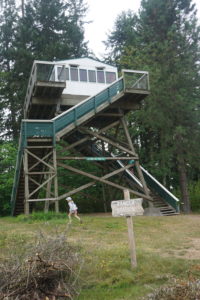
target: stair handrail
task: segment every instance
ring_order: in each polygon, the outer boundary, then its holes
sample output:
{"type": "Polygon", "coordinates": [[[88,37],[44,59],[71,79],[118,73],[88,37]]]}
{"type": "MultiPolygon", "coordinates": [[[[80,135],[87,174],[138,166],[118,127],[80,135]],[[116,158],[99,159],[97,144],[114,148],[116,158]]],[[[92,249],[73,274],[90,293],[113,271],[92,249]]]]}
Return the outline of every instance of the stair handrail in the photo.
{"type": "Polygon", "coordinates": [[[22,160],[23,158],[22,149],[22,145],[23,127],[23,123],[21,123],[20,137],[19,138],[18,149],[16,163],[14,177],[13,185],[12,189],[11,198],[11,212],[13,216],[14,203],[15,205],[16,197],[16,190],[19,183],[19,175],[21,167],[22,160]]]}
{"type": "Polygon", "coordinates": [[[158,186],[167,194],[172,198],[173,198],[173,199],[176,203],[175,207],[170,203],[168,203],[176,209],[178,209],[179,204],[180,200],[174,195],[163,185],[154,177],[145,169],[141,166],[141,167],[143,174],[146,174],[150,179],[151,177],[151,180],[155,182],[157,186],[158,186]]]}
{"type": "MultiPolygon", "coordinates": [[[[55,123],[60,119],[67,116],[68,115],[73,111],[76,116],[76,111],[77,109],[85,104],[92,99],[94,99],[93,107],[92,107],[90,111],[94,110],[95,114],[98,106],[96,102],[97,97],[102,94],[105,93],[106,90],[108,90],[108,95],[110,90],[113,86],[114,86],[121,82],[122,82],[122,88],[119,90],[118,90],[116,94],[123,90],[123,77],[121,77],[109,85],[104,89],[98,93],[94,95],[89,97],[77,104],[72,107],[66,111],[65,111],[52,119],[55,123]]],[[[66,126],[68,126],[74,122],[75,124],[77,120],[75,117],[74,119],[71,123],[66,126]]],[[[108,101],[109,102],[110,100],[109,96],[104,102],[108,101]]],[[[63,129],[57,130],[59,129],[56,129],[56,133],[57,133],[63,129]]],[[[55,126],[56,128],[56,123],[55,126]]]]}

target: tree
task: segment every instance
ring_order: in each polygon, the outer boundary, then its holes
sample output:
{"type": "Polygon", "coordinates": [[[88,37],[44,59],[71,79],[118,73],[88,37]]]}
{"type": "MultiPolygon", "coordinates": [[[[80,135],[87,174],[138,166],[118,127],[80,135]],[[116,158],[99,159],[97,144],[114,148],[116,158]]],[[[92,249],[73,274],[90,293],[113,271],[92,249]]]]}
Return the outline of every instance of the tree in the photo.
{"type": "MultiPolygon", "coordinates": [[[[184,205],[184,212],[190,212],[190,206],[187,183],[188,177],[188,169],[193,168],[198,162],[198,145],[200,140],[199,133],[199,110],[198,106],[199,92],[199,39],[200,29],[197,23],[195,7],[192,5],[190,0],[142,0],[137,26],[133,25],[137,33],[137,38],[131,43],[126,44],[121,51],[122,55],[118,61],[122,67],[128,68],[149,70],[151,78],[151,95],[143,104],[141,111],[133,113],[137,132],[132,132],[137,140],[139,134],[140,145],[145,146],[146,150],[139,148],[146,163],[153,168],[154,173],[159,166],[163,175],[162,181],[170,183],[174,182],[175,186],[179,176],[181,195],[184,205]],[[191,132],[194,138],[191,140],[191,132]]],[[[129,122],[133,122],[132,117],[129,122]]]]}
{"type": "Polygon", "coordinates": [[[17,7],[14,0],[7,0],[3,5],[0,23],[0,64],[1,68],[0,77],[0,94],[1,92],[0,106],[5,110],[8,117],[4,118],[0,116],[0,120],[4,126],[4,134],[13,139],[17,138],[19,133],[19,125],[22,118],[22,109],[28,80],[33,60],[57,60],[83,56],[88,54],[87,45],[84,41],[84,32],[83,27],[85,14],[87,10],[84,0],[37,0],[31,0],[26,3],[22,2],[23,8],[23,15],[17,7]]]}
{"type": "Polygon", "coordinates": [[[10,142],[5,142],[2,144],[0,144],[0,183],[1,181],[0,188],[0,214],[1,216],[6,215],[10,213],[10,196],[12,192],[12,188],[14,175],[15,166],[16,152],[16,146],[14,143],[10,142]]]}

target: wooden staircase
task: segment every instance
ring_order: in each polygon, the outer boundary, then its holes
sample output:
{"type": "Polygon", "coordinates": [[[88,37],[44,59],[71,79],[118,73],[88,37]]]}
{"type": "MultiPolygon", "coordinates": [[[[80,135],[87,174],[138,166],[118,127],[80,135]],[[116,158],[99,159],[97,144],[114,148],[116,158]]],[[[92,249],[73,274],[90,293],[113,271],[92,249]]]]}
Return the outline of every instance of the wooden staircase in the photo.
{"type": "Polygon", "coordinates": [[[171,206],[166,202],[157,194],[155,192],[151,192],[151,194],[150,194],[153,200],[153,203],[154,207],[159,208],[160,211],[163,216],[167,216],[178,215],[177,211],[171,206]]]}

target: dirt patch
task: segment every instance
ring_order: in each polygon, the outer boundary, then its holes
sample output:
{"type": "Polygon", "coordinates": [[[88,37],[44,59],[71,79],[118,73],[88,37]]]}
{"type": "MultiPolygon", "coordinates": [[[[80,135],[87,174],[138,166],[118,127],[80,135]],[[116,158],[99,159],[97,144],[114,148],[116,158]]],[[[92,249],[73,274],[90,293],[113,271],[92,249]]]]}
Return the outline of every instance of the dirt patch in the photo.
{"type": "Polygon", "coordinates": [[[190,260],[200,260],[200,238],[196,238],[194,239],[190,239],[188,242],[188,246],[183,247],[179,249],[173,249],[168,252],[162,253],[159,254],[164,257],[168,257],[173,256],[173,257],[185,259],[190,260]]]}
{"type": "Polygon", "coordinates": [[[193,259],[191,260],[195,259],[200,260],[200,238],[194,238],[196,239],[192,239],[190,243],[191,243],[191,247],[187,249],[185,249],[183,250],[187,252],[181,257],[188,259],[193,259]]]}

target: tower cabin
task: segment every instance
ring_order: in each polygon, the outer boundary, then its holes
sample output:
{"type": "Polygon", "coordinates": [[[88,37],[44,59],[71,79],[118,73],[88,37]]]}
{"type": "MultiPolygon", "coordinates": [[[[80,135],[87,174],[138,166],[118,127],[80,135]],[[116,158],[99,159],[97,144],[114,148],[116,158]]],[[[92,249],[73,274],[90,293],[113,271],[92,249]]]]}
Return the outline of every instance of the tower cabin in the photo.
{"type": "Polygon", "coordinates": [[[35,61],[33,65],[26,97],[24,109],[24,119],[50,119],[56,116],[89,97],[98,93],[105,89],[109,85],[118,79],[117,68],[101,62],[88,58],[80,58],[76,59],[72,59],[52,62],[35,61]]]}

